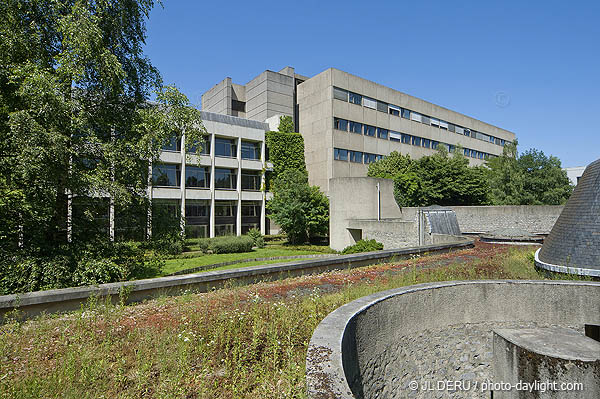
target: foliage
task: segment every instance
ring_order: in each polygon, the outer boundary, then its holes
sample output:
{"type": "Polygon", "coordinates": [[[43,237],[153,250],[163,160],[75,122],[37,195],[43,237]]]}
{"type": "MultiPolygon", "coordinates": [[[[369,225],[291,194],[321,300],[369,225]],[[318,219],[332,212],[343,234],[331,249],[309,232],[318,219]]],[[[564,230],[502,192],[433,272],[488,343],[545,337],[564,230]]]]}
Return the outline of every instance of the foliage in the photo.
{"type": "Polygon", "coordinates": [[[361,239],[353,245],[347,247],[340,253],[345,254],[350,254],[375,251],[383,250],[384,247],[382,243],[378,242],[374,239],[368,240],[363,240],[361,239]]]}
{"type": "Polygon", "coordinates": [[[369,165],[368,177],[394,178],[394,195],[399,206],[426,206],[435,204],[442,205],[478,205],[488,203],[489,186],[486,179],[485,170],[481,167],[470,167],[467,159],[458,152],[451,155],[442,147],[436,154],[413,160],[407,155],[403,155],[397,152],[393,152],[387,157],[369,165]]]}
{"type": "Polygon", "coordinates": [[[516,152],[518,143],[515,139],[515,142],[507,144],[504,148],[502,156],[491,159],[488,163],[488,176],[492,188],[491,192],[492,204],[497,205],[560,205],[566,202],[573,190],[565,171],[562,169],[560,160],[553,156],[548,157],[541,150],[531,149],[520,155],[516,152]]]}
{"type": "Polygon", "coordinates": [[[248,236],[252,238],[253,242],[253,245],[258,248],[264,248],[265,246],[265,240],[260,231],[261,230],[255,229],[257,228],[253,228],[248,231],[248,236]]]}
{"type": "Polygon", "coordinates": [[[287,236],[290,243],[295,244],[307,242],[311,236],[327,235],[329,220],[329,200],[316,186],[309,186],[307,174],[298,170],[288,169],[281,173],[275,180],[273,186],[273,198],[266,204],[271,213],[269,217],[280,226],[287,236]]]}
{"type": "Polygon", "coordinates": [[[282,133],[292,133],[295,131],[294,127],[293,118],[290,116],[280,116],[280,122],[278,127],[278,131],[282,133]]]}
{"type": "Polygon", "coordinates": [[[223,254],[232,253],[251,252],[254,244],[253,239],[249,236],[222,236],[220,237],[200,239],[196,240],[196,245],[200,251],[204,253],[223,254]]]}

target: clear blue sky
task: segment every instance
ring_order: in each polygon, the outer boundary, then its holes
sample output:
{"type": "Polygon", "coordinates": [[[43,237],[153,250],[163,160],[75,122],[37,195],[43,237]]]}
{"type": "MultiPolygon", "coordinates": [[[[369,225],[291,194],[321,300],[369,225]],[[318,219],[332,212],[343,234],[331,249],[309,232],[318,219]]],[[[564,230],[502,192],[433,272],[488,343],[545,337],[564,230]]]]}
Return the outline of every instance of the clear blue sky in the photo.
{"type": "Polygon", "coordinates": [[[600,156],[600,1],[496,1],[362,1],[201,1],[165,0],[164,8],[158,7],[152,11],[148,25],[146,53],[161,72],[166,83],[174,84],[200,107],[202,93],[229,75],[236,83],[244,84],[266,69],[277,70],[289,65],[302,75],[311,76],[332,66],[517,133],[520,152],[533,147],[560,158],[564,166],[585,166],[600,156]]]}

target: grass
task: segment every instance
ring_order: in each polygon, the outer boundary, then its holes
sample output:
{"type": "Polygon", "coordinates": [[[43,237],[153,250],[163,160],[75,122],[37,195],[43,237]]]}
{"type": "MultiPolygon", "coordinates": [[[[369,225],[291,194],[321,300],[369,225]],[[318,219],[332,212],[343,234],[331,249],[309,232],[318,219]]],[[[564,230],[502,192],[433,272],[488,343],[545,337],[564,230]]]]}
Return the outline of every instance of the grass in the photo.
{"type": "Polygon", "coordinates": [[[542,279],[546,277],[535,270],[531,261],[532,247],[497,246],[478,243],[475,248],[348,270],[332,272],[240,287],[232,287],[203,294],[189,294],[155,300],[133,306],[106,305],[92,301],[86,309],[63,316],[46,316],[24,323],[12,321],[0,326],[0,398],[56,397],[81,399],[86,398],[301,398],[306,397],[304,371],[307,345],[316,326],[332,310],[359,297],[382,290],[431,281],[483,279],[542,279]]]}
{"type": "Polygon", "coordinates": [[[238,268],[245,267],[263,265],[281,263],[288,263],[297,261],[301,261],[310,259],[312,258],[296,258],[294,259],[280,259],[276,260],[258,261],[246,262],[229,265],[206,270],[207,271],[225,270],[238,268]]]}

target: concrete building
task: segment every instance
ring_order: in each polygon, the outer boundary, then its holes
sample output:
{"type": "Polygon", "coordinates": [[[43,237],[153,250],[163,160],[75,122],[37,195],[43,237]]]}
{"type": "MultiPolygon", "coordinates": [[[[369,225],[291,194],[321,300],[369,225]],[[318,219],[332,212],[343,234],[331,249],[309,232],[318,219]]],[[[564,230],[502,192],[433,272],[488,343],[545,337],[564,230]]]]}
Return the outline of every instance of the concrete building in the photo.
{"type": "Polygon", "coordinates": [[[148,188],[152,203],[165,205],[173,213],[183,216],[187,237],[211,237],[230,234],[238,235],[246,233],[250,228],[259,228],[264,235],[266,231],[265,203],[266,194],[262,188],[264,184],[264,171],[268,166],[265,160],[265,132],[268,128],[267,123],[209,112],[202,112],[201,116],[205,127],[209,134],[203,148],[199,167],[195,155],[185,154],[185,137],[179,142],[173,141],[164,148],[160,156],[160,162],[152,165],[152,185],[148,188]]]}
{"type": "Polygon", "coordinates": [[[582,166],[578,167],[571,167],[565,168],[563,169],[567,172],[567,176],[573,185],[577,185],[586,167],[585,166],[582,166]]]}
{"type": "Polygon", "coordinates": [[[460,146],[472,165],[482,164],[491,157],[501,154],[505,143],[515,139],[514,133],[494,126],[345,72],[332,68],[309,78],[296,74],[293,68],[288,67],[278,72],[266,71],[243,86],[232,83],[229,77],[201,96],[203,110],[245,117],[262,121],[268,121],[272,128],[278,115],[292,116],[298,131],[303,135],[305,142],[305,153],[310,183],[320,186],[325,193],[329,191],[329,179],[341,177],[366,177],[369,164],[395,151],[417,158],[434,153],[440,144],[445,144],[450,151],[460,146]]]}

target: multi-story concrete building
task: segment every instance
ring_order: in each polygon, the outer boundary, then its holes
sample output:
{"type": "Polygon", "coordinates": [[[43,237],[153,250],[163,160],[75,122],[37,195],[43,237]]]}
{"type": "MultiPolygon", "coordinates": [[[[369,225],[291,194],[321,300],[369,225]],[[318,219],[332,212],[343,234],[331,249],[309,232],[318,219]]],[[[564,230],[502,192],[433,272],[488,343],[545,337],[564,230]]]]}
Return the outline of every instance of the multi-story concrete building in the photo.
{"type": "Polygon", "coordinates": [[[265,158],[265,133],[268,129],[267,123],[203,111],[201,116],[205,127],[209,134],[203,145],[198,167],[196,155],[185,154],[185,136],[179,141],[173,140],[169,145],[163,148],[159,162],[152,165],[152,183],[148,193],[153,203],[165,205],[174,214],[181,215],[185,223],[186,237],[212,237],[220,235],[238,235],[246,233],[250,228],[259,228],[264,235],[266,231],[265,214],[266,193],[262,189],[264,182],[264,170],[268,167],[265,158]]]}
{"type": "Polygon", "coordinates": [[[202,98],[203,109],[232,115],[244,109],[243,117],[269,122],[272,129],[279,114],[293,116],[298,131],[304,136],[306,162],[311,184],[319,185],[323,191],[328,192],[329,179],[336,177],[366,177],[369,164],[395,151],[417,158],[435,153],[440,144],[445,144],[450,151],[460,147],[473,165],[483,164],[485,160],[502,153],[504,144],[515,139],[514,133],[342,71],[332,68],[310,78],[295,74],[293,68],[288,67],[278,72],[266,71],[244,86],[233,84],[229,77],[204,94],[202,98]]]}

